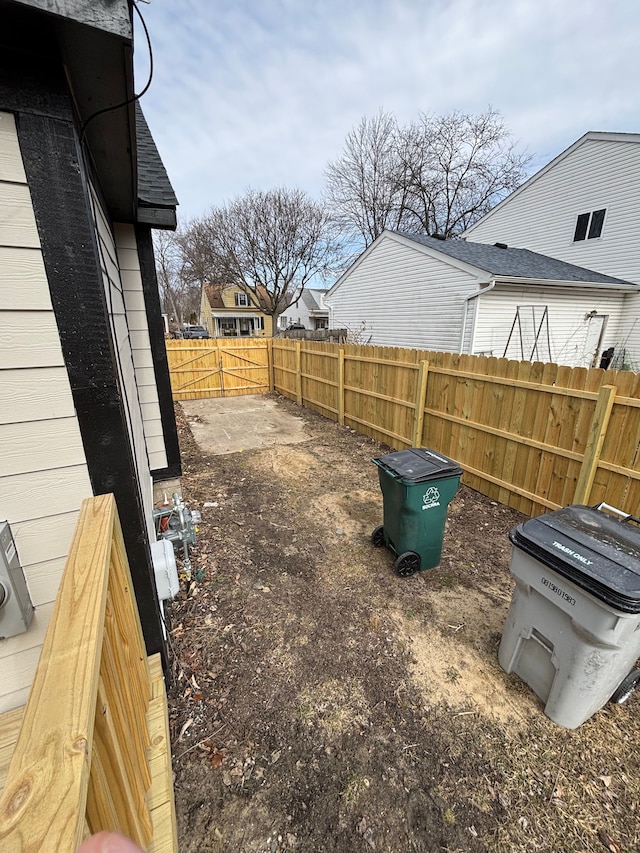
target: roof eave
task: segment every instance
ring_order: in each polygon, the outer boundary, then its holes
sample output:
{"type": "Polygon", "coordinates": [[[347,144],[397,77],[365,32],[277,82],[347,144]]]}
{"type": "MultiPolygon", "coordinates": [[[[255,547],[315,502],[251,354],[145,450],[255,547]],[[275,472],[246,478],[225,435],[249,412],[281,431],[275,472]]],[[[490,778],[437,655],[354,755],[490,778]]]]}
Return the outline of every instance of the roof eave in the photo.
{"type": "Polygon", "coordinates": [[[138,224],[147,225],[158,230],[170,230],[175,231],[177,227],[177,216],[175,208],[165,208],[139,205],[137,209],[136,220],[138,224]]]}
{"type": "Polygon", "coordinates": [[[561,287],[588,289],[611,290],[623,292],[638,292],[638,285],[622,282],[595,282],[523,277],[499,275],[495,275],[492,280],[497,284],[514,285],[545,285],[549,284],[554,286],[561,287]]]}

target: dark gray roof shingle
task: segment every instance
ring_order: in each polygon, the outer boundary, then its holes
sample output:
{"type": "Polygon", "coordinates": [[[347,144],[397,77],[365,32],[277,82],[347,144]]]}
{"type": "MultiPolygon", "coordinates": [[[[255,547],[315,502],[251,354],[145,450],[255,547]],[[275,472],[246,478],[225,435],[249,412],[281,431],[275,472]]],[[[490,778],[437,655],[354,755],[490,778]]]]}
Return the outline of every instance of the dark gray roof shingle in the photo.
{"type": "Polygon", "coordinates": [[[439,252],[483,270],[495,276],[555,281],[583,282],[609,284],[632,284],[629,282],[615,278],[521,248],[501,248],[497,246],[458,239],[441,240],[436,238],[402,232],[395,232],[402,236],[439,252]]]}
{"type": "Polygon", "coordinates": [[[309,288],[305,288],[302,293],[302,300],[309,311],[319,310],[319,306],[313,294],[309,288]]]}
{"type": "Polygon", "coordinates": [[[136,101],[135,106],[137,149],[138,199],[142,204],[154,207],[161,207],[176,208],[178,201],[138,101],[136,101]]]}

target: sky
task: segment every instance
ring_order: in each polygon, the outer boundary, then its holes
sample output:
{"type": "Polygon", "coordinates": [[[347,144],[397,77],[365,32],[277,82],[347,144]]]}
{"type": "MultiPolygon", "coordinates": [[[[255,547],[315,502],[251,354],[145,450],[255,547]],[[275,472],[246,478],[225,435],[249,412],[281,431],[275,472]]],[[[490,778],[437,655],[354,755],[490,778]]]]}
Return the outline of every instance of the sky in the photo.
{"type": "MultiPolygon", "coordinates": [[[[151,86],[140,102],[179,200],[178,219],[186,222],[247,191],[285,186],[301,188],[316,200],[322,197],[326,164],[341,155],[346,135],[366,116],[372,117],[381,109],[393,113],[402,124],[418,118],[420,113],[483,112],[490,106],[499,111],[521,150],[533,156],[528,172],[533,173],[588,131],[640,132],[639,72],[640,2],[635,0],[313,0],[153,0],[137,3],[150,33],[154,67],[151,86]]],[[[145,34],[136,18],[134,55],[137,92],[144,87],[150,72],[145,34]]]]}

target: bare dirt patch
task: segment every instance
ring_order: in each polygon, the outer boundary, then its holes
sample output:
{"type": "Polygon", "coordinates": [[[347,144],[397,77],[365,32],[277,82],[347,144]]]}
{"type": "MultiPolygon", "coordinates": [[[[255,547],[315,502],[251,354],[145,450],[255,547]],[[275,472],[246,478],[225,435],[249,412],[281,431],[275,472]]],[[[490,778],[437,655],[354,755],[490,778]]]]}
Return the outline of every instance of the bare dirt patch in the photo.
{"type": "Polygon", "coordinates": [[[371,546],[370,532],[381,521],[382,499],[372,458],[387,449],[275,396],[280,409],[303,418],[307,441],[211,457],[198,449],[180,409],[177,414],[185,468],[183,494],[203,515],[199,543],[193,554],[194,574],[170,609],[174,672],[170,709],[181,852],[276,853],[280,851],[529,851],[633,851],[640,849],[638,700],[634,695],[625,706],[609,706],[573,733],[550,723],[527,687],[501,671],[495,658],[512,588],[507,533],[521,516],[463,487],[450,507],[442,560],[439,568],[402,580],[392,574],[393,556],[371,546]]]}

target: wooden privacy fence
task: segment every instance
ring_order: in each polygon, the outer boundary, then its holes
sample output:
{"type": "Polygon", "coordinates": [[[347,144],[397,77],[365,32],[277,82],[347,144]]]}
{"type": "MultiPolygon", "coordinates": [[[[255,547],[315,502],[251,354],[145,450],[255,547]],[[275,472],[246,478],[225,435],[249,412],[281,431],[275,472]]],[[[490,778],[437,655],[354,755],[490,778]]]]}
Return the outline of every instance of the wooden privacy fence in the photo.
{"type": "Polygon", "coordinates": [[[6,750],[12,730],[17,736],[0,805],[0,850],[5,851],[51,851],[73,853],[85,837],[102,829],[124,832],[145,850],[178,853],[170,757],[166,697],[159,655],[147,659],[114,497],[106,495],[84,501],[27,705],[0,718],[0,740],[6,750]]]}
{"type": "Polygon", "coordinates": [[[640,375],[621,371],[576,368],[487,357],[370,346],[347,346],[283,340],[272,341],[272,371],[275,389],[292,399],[358,431],[397,448],[426,445],[456,460],[464,470],[465,484],[530,516],[572,503],[595,503],[603,500],[636,516],[640,507],[640,375]]]}
{"type": "Polygon", "coordinates": [[[269,363],[271,339],[239,339],[182,340],[166,340],[166,347],[174,400],[197,399],[263,393],[269,390],[269,363]]]}

